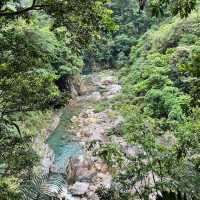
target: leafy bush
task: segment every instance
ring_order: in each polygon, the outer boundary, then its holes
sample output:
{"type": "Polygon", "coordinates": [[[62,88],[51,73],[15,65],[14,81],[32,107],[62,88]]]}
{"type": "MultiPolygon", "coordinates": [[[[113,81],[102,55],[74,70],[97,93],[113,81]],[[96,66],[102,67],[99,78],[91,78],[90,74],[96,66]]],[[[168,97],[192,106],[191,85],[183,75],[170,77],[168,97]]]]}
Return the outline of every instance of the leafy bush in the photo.
{"type": "Polygon", "coordinates": [[[99,156],[106,161],[109,166],[113,166],[113,167],[117,165],[121,165],[123,160],[123,155],[120,150],[118,146],[115,144],[109,143],[111,144],[105,144],[101,145],[99,149],[98,150],[97,155],[99,156]]]}

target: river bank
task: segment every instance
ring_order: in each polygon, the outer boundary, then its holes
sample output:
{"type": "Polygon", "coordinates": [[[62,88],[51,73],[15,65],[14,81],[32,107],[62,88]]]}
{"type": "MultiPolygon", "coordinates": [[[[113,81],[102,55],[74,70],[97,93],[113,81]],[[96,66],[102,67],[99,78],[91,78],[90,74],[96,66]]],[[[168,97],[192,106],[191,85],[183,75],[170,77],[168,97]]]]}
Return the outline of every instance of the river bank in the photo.
{"type": "Polygon", "coordinates": [[[33,144],[33,148],[37,153],[41,159],[40,160],[40,165],[35,168],[34,170],[36,174],[49,174],[49,170],[53,163],[54,157],[54,153],[47,143],[47,140],[50,135],[51,135],[58,125],[60,121],[60,117],[62,113],[62,110],[52,113],[51,119],[48,127],[40,131],[42,132],[38,134],[34,140],[33,144]]]}

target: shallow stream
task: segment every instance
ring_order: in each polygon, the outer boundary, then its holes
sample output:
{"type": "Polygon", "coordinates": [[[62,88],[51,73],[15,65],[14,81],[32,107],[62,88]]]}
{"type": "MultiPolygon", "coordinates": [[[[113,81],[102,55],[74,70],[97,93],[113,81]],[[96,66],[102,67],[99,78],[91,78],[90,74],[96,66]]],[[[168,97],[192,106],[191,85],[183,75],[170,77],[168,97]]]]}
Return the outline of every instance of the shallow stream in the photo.
{"type": "Polygon", "coordinates": [[[53,150],[54,154],[54,161],[53,165],[55,169],[53,169],[53,171],[58,173],[63,173],[65,170],[67,163],[67,162],[71,156],[75,156],[81,154],[82,154],[83,151],[80,145],[69,132],[68,129],[69,124],[72,117],[73,116],[79,112],[79,108],[74,108],[74,110],[68,107],[65,107],[61,116],[60,119],[59,125],[57,127],[49,137],[47,142],[50,148],[53,150]]]}

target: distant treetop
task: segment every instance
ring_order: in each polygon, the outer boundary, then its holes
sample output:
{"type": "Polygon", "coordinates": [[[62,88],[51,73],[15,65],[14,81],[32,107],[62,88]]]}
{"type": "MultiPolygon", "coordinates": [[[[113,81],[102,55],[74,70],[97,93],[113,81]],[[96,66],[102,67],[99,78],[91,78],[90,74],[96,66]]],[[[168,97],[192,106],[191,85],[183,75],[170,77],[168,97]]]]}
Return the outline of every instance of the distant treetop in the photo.
{"type": "Polygon", "coordinates": [[[164,8],[165,10],[168,6],[171,11],[173,15],[181,14],[180,15],[182,18],[187,17],[195,8],[197,4],[197,0],[138,0],[140,8],[140,10],[143,10],[147,4],[150,6],[153,15],[157,16],[160,14],[162,15],[164,12],[164,8]]]}

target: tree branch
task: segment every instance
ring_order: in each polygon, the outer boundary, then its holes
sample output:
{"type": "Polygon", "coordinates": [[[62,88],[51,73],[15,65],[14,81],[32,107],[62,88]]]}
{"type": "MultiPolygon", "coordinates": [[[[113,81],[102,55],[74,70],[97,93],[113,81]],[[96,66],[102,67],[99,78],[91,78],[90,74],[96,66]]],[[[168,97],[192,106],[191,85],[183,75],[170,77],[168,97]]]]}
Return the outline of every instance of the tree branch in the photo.
{"type": "Polygon", "coordinates": [[[21,139],[22,137],[22,136],[19,126],[14,122],[4,118],[2,119],[1,119],[4,123],[15,127],[20,137],[21,139]]]}
{"type": "Polygon", "coordinates": [[[29,7],[13,12],[4,12],[0,11],[0,17],[12,17],[20,15],[29,12],[27,11],[36,10],[41,10],[45,8],[46,7],[52,6],[50,4],[46,4],[36,5],[36,1],[38,0],[33,0],[32,5],[29,7]]]}

